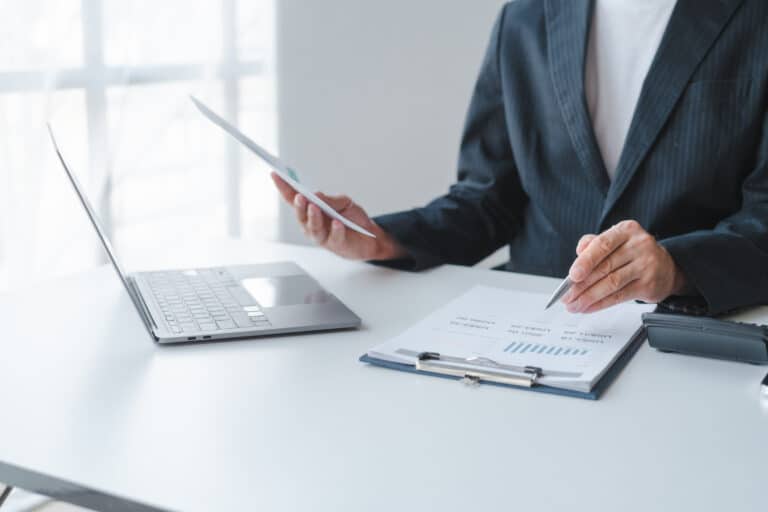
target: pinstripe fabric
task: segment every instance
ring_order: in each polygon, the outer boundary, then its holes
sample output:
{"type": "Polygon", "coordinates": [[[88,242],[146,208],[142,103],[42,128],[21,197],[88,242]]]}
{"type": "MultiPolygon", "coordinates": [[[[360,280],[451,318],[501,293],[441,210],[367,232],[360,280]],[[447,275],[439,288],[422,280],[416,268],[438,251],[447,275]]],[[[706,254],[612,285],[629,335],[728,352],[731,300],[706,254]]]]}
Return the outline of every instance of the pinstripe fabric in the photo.
{"type": "Polygon", "coordinates": [[[470,105],[460,150],[458,180],[448,193],[422,208],[378,217],[376,221],[402,243],[412,257],[387,265],[416,270],[444,263],[473,264],[503,245],[511,247],[508,270],[552,276],[565,276],[575,255],[574,249],[581,234],[599,232],[624,219],[636,219],[662,242],[714,313],[745,305],[768,303],[768,33],[768,0],[679,0],[642,90],[614,181],[610,183],[593,133],[584,94],[584,66],[592,4],[589,0],[516,0],[506,5],[495,25],[470,105]]]}

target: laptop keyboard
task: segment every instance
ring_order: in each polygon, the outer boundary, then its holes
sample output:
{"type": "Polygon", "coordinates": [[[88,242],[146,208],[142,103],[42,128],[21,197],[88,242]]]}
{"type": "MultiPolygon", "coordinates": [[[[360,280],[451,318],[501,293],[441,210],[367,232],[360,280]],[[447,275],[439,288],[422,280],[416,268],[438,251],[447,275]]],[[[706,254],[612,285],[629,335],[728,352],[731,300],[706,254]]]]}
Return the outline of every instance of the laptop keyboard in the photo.
{"type": "Polygon", "coordinates": [[[182,271],[150,272],[145,274],[151,291],[171,331],[176,334],[189,333],[212,332],[242,328],[262,329],[272,326],[255,300],[223,269],[212,268],[182,271]]]}

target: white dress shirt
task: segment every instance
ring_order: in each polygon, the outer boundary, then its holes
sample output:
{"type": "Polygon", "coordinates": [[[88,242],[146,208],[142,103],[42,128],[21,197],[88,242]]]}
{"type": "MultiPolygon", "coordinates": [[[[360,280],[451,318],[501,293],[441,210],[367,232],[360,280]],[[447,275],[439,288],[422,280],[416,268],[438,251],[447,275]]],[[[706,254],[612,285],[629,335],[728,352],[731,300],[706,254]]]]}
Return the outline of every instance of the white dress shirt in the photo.
{"type": "Polygon", "coordinates": [[[613,180],[641,91],[644,82],[657,51],[677,0],[595,0],[587,57],[585,83],[587,101],[595,134],[609,177],[613,180]]]}

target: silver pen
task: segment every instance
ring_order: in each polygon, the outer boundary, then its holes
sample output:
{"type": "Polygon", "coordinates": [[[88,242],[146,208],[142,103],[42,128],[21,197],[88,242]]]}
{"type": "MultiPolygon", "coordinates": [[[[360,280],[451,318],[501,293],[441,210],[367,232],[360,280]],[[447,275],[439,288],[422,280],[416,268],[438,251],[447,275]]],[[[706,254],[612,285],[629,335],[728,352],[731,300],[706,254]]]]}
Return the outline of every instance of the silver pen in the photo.
{"type": "Polygon", "coordinates": [[[554,292],[550,298],[544,309],[549,309],[552,305],[562,298],[572,287],[573,283],[569,277],[566,277],[554,292]]]}

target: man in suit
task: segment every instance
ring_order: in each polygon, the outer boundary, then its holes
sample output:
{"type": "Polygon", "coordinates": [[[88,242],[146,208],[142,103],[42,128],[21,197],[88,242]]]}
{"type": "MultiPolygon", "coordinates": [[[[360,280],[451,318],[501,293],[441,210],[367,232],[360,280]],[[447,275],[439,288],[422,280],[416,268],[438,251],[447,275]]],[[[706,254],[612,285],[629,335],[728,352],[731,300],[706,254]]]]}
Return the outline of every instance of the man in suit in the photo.
{"type": "Polygon", "coordinates": [[[370,219],[361,207],[345,196],[321,196],[344,215],[377,234],[377,239],[366,238],[332,220],[277,178],[275,182],[307,233],[318,244],[346,258],[368,260],[403,269],[418,270],[445,263],[473,265],[505,244],[510,245],[509,271],[571,277],[576,284],[563,300],[571,312],[592,312],[632,298],[656,303],[679,296],[699,297],[710,314],[768,301],[768,2],[759,0],[516,0],[505,5],[494,27],[470,105],[460,149],[458,179],[448,193],[424,207],[370,219]]]}

